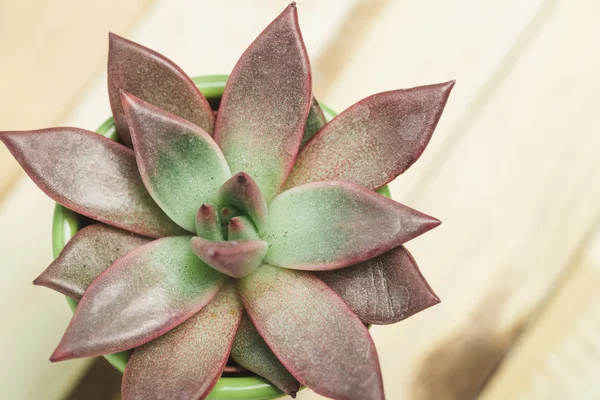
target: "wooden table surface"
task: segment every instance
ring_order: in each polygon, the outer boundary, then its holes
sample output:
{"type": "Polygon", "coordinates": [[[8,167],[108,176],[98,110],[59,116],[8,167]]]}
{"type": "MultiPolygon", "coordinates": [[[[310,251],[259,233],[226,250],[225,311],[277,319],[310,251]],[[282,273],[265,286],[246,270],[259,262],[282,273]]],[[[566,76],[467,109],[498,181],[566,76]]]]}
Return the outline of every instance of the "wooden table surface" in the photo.
{"type": "MultiPolygon", "coordinates": [[[[371,329],[381,360],[388,399],[428,400],[499,399],[600,399],[600,184],[600,52],[600,2],[592,0],[459,0],[451,2],[426,2],[415,0],[298,0],[300,20],[314,72],[315,95],[338,111],[375,92],[457,79],[457,83],[431,144],[419,162],[390,185],[394,199],[442,219],[443,226],[407,244],[442,301],[440,305],[398,324],[371,329]]],[[[108,30],[123,34],[170,57],[191,75],[227,73],[249,43],[287,3],[273,0],[141,0],[119,1],[45,0],[0,0],[0,129],[30,129],[67,124],[94,130],[109,114],[105,72],[108,30]]],[[[51,291],[33,287],[30,282],[51,262],[50,235],[53,204],[24,175],[0,145],[0,300],[4,306],[0,310],[0,399],[62,399],[87,370],[89,359],[50,364],[47,360],[71,316],[63,298],[51,291]]],[[[320,398],[305,390],[298,397],[303,400],[320,398]]]]}

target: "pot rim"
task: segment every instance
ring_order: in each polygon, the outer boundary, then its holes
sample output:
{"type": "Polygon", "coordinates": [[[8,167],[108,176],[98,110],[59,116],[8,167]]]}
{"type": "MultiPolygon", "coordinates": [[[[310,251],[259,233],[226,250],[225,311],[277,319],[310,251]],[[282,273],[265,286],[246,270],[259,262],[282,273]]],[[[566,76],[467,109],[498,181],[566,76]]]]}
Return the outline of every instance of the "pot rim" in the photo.
{"type": "MultiPolygon", "coordinates": [[[[220,377],[217,383],[209,394],[208,399],[233,400],[270,400],[286,394],[258,375],[240,377],[220,377]]],[[[58,256],[66,244],[78,231],[81,227],[81,216],[68,208],[56,203],[53,217],[52,234],[52,244],[54,259],[58,256]]],[[[229,75],[207,75],[192,78],[193,81],[209,102],[219,101],[222,96],[229,75]]],[[[119,371],[123,372],[131,351],[117,353],[104,355],[102,356],[119,371]]],[[[116,141],[118,137],[112,115],[95,131],[97,133],[116,141]]],[[[333,110],[324,104],[319,103],[328,122],[337,115],[333,110]]],[[[72,311],[76,308],[77,302],[67,296],[67,301],[72,311]]]]}

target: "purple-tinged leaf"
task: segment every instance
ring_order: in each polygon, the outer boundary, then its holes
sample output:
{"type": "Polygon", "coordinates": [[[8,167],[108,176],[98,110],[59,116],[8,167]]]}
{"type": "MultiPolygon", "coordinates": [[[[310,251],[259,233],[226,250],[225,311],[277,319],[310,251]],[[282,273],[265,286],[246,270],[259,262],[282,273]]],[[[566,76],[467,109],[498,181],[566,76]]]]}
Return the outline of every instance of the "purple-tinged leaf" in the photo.
{"type": "Polygon", "coordinates": [[[40,276],[34,280],[34,284],[48,287],[74,299],[79,301],[87,288],[95,279],[115,261],[130,251],[149,242],[149,238],[144,237],[103,224],[93,224],[82,229],[68,242],[60,254],[40,276]]]}
{"type": "Polygon", "coordinates": [[[309,115],[308,115],[301,144],[301,148],[305,146],[317,133],[322,127],[326,125],[326,119],[322,110],[316,98],[313,95],[311,98],[311,103],[309,115]]]}
{"type": "Polygon", "coordinates": [[[376,349],[366,328],[360,320],[348,307],[338,295],[312,273],[284,269],[264,264],[256,272],[238,281],[238,291],[246,309],[255,326],[270,348],[285,367],[299,381],[321,395],[337,399],[376,400],[384,398],[380,368],[376,349]]]}
{"type": "Polygon", "coordinates": [[[253,272],[261,263],[268,249],[268,244],[261,240],[223,241],[213,241],[198,237],[194,237],[191,242],[192,249],[201,260],[216,270],[222,273],[235,278],[241,278],[253,272]]]}
{"type": "Polygon", "coordinates": [[[401,246],[370,260],[340,270],[316,272],[317,276],[325,282],[337,293],[341,296],[362,321],[372,324],[391,324],[402,320],[439,303],[439,299],[428,284],[419,270],[415,261],[406,248],[401,246]]]}
{"type": "Polygon", "coordinates": [[[134,350],[127,364],[123,378],[122,394],[123,400],[169,399],[176,400],[204,399],[215,385],[225,366],[243,312],[243,308],[232,284],[227,284],[205,308],[171,331],[160,337],[134,350]]]}
{"type": "Polygon", "coordinates": [[[276,357],[256,329],[247,314],[244,314],[236,335],[231,351],[231,356],[238,364],[251,371],[265,378],[278,387],[279,389],[293,397],[300,390],[300,384],[287,370],[276,357]]]}
{"type": "Polygon", "coordinates": [[[221,148],[233,172],[245,172],[253,177],[268,202],[277,194],[290,172],[296,159],[310,107],[311,89],[311,78],[309,61],[298,24],[296,8],[292,3],[262,32],[243,54],[234,68],[225,88],[217,118],[214,138],[221,148]]]}
{"type": "Polygon", "coordinates": [[[195,217],[200,206],[204,203],[211,203],[215,201],[217,190],[232,175],[221,151],[209,135],[197,126],[183,119],[162,110],[127,93],[122,93],[123,106],[128,122],[138,167],[143,181],[150,195],[172,220],[190,232],[195,232],[195,217]]]}
{"type": "Polygon", "coordinates": [[[260,189],[252,178],[244,172],[240,172],[232,177],[219,188],[217,196],[218,202],[221,206],[228,206],[233,207],[242,213],[250,216],[258,228],[260,233],[266,222],[268,214],[267,205],[260,189]]]}
{"type": "Polygon", "coordinates": [[[208,133],[212,134],[214,126],[214,115],[207,101],[190,78],[174,63],[160,54],[150,49],[111,33],[109,37],[108,77],[109,98],[118,133],[126,144],[131,145],[129,129],[122,105],[120,95],[121,90],[126,91],[168,112],[176,115],[199,126],[208,133]]]}
{"type": "Polygon", "coordinates": [[[386,252],[422,234],[439,225],[438,220],[355,184],[344,182],[317,182],[296,187],[284,192],[274,199],[269,207],[269,217],[263,238],[269,243],[269,249],[264,262],[286,268],[308,270],[328,270],[346,267],[370,259],[386,252]]]}
{"type": "Polygon", "coordinates": [[[0,132],[0,138],[33,181],[51,198],[69,209],[104,223],[145,236],[158,237],[184,234],[185,231],[168,218],[147,192],[140,177],[132,150],[101,135],[77,128],[52,128],[36,131],[0,132]]]}
{"type": "Polygon", "coordinates": [[[257,231],[257,229],[252,221],[249,217],[242,216],[238,216],[231,219],[228,226],[228,240],[234,241],[249,240],[259,240],[260,238],[259,234],[257,231]]]}
{"type": "Polygon", "coordinates": [[[212,300],[227,278],[202,262],[190,248],[190,237],[170,237],[157,240],[137,248],[119,259],[96,279],[86,290],[60,343],[52,356],[50,361],[60,361],[75,358],[95,356],[127,350],[144,344],[169,331],[196,313],[212,300]]]}
{"type": "Polygon", "coordinates": [[[380,93],[363,99],[342,113],[329,123],[303,148],[287,183],[287,188],[306,183],[326,180],[347,181],[372,189],[376,189],[386,184],[405,171],[420,157],[428,143],[438,122],[454,83],[450,81],[445,83],[380,93]]]}
{"type": "Polygon", "coordinates": [[[196,218],[196,234],[201,237],[210,240],[223,240],[223,233],[219,211],[217,207],[210,204],[203,204],[198,210],[196,218]]]}

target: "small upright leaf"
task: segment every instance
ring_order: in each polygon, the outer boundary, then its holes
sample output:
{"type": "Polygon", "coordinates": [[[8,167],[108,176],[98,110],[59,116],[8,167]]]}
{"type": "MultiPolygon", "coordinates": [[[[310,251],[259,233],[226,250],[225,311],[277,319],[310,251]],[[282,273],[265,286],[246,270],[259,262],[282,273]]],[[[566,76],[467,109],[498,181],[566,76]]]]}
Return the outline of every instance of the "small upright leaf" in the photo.
{"type": "Polygon", "coordinates": [[[198,210],[196,218],[196,234],[201,237],[210,240],[223,240],[223,233],[221,223],[220,215],[218,207],[208,204],[203,204],[198,210]]]}
{"type": "Polygon", "coordinates": [[[221,375],[225,365],[242,315],[243,309],[232,284],[227,284],[205,308],[173,330],[158,338],[136,349],[128,361],[123,378],[122,394],[124,400],[175,399],[205,399],[221,375]]]}
{"type": "Polygon", "coordinates": [[[421,273],[414,259],[405,247],[401,246],[370,260],[340,270],[316,272],[317,276],[327,283],[333,290],[341,296],[362,321],[372,324],[392,324],[407,318],[440,302],[439,298],[435,294],[421,273]]]}
{"type": "Polygon", "coordinates": [[[302,150],[287,183],[287,188],[310,182],[330,180],[351,182],[372,189],[381,187],[409,168],[421,155],[427,145],[440,118],[455,81],[445,83],[380,93],[366,98],[355,104],[328,123],[302,150]]]}
{"type": "Polygon", "coordinates": [[[192,249],[201,260],[218,271],[234,278],[241,278],[253,272],[261,263],[267,251],[268,244],[261,240],[225,241],[213,241],[198,237],[194,237],[191,242],[192,249]]]}
{"type": "Polygon", "coordinates": [[[175,222],[188,231],[195,232],[195,217],[200,206],[204,203],[214,202],[217,190],[231,175],[227,164],[219,148],[209,135],[197,126],[174,115],[164,111],[123,91],[122,99],[129,126],[138,167],[144,184],[155,201],[175,222]]]}
{"type": "Polygon", "coordinates": [[[149,242],[149,238],[144,237],[103,224],[94,224],[84,228],[76,233],[74,237],[68,242],[60,254],[40,276],[34,280],[34,284],[48,287],[76,300],[80,300],[88,286],[115,261],[130,251],[149,242]]]}
{"type": "Polygon", "coordinates": [[[243,240],[259,240],[260,238],[259,234],[254,224],[249,217],[242,216],[238,216],[231,219],[228,226],[228,240],[238,241],[243,240]]]}
{"type": "Polygon", "coordinates": [[[294,397],[300,388],[300,384],[287,370],[276,357],[265,342],[256,329],[247,314],[244,314],[236,335],[231,351],[232,358],[241,366],[265,378],[275,385],[284,392],[294,397]]]}
{"type": "Polygon", "coordinates": [[[34,131],[0,132],[0,138],[33,181],[51,198],[71,210],[104,223],[145,236],[158,237],[184,234],[185,231],[168,218],[147,192],[140,177],[132,150],[120,144],[95,133],[75,128],[53,128],[34,131]]]}
{"type": "Polygon", "coordinates": [[[199,126],[209,134],[213,134],[214,116],[210,106],[207,101],[190,78],[174,63],[160,54],[150,49],[111,33],[109,37],[108,77],[109,98],[118,133],[127,145],[131,145],[128,123],[123,110],[120,95],[121,90],[126,91],[168,112],[176,115],[199,126]]]}
{"type": "Polygon", "coordinates": [[[213,298],[227,278],[202,262],[190,249],[190,237],[170,237],[153,241],[130,252],[118,260],[95,280],[86,290],[60,343],[52,356],[50,361],[60,361],[68,359],[94,356],[127,350],[141,345],[169,331],[203,308],[213,298]]]}
{"type": "Polygon", "coordinates": [[[231,206],[243,213],[249,215],[261,232],[267,219],[268,212],[266,203],[260,189],[252,178],[244,172],[240,172],[235,175],[226,182],[219,188],[217,196],[220,206],[231,206]]]}
{"type": "Polygon", "coordinates": [[[417,211],[360,186],[345,182],[317,182],[293,188],[281,194],[273,200],[269,207],[269,217],[263,238],[270,246],[264,262],[286,268],[309,270],[326,270],[346,267],[370,259],[394,248],[422,234],[439,225],[438,220],[417,211]]]}
{"type": "Polygon", "coordinates": [[[223,151],[233,173],[246,172],[255,180],[268,203],[277,194],[291,170],[299,148],[310,106],[311,86],[310,66],[298,24],[295,4],[291,4],[262,32],[243,54],[234,68],[224,90],[215,128],[215,139],[223,151]]]}
{"type": "Polygon", "coordinates": [[[336,399],[356,399],[383,400],[384,394],[377,352],[366,328],[360,320],[330,288],[311,273],[278,268],[265,264],[252,274],[238,281],[238,291],[246,309],[256,328],[276,356],[296,379],[321,395],[336,399]]]}
{"type": "Polygon", "coordinates": [[[304,147],[317,133],[322,127],[326,125],[326,119],[322,110],[316,98],[312,95],[310,110],[306,123],[303,138],[301,143],[301,147],[304,147]]]}

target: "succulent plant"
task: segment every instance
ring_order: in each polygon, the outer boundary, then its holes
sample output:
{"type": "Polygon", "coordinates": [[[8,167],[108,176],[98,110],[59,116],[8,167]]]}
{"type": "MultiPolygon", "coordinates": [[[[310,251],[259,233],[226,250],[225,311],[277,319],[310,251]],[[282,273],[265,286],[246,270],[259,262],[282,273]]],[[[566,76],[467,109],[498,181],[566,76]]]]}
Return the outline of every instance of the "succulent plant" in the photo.
{"type": "Polygon", "coordinates": [[[439,302],[403,244],[440,224],[438,220],[396,202],[376,192],[411,166],[424,150],[441,115],[454,82],[379,93],[358,102],[328,123],[312,93],[310,65],[298,24],[296,6],[292,3],[261,33],[240,58],[227,83],[216,115],[190,78],[170,60],[145,47],[111,33],[108,66],[108,85],[112,113],[122,144],[85,130],[66,127],[27,131],[0,132],[0,137],[34,182],[53,200],[97,222],[80,230],[51,265],[33,283],[49,287],[80,302],[51,362],[134,349],[123,374],[123,399],[196,399],[206,397],[220,376],[230,356],[243,367],[262,376],[293,397],[302,383],[322,395],[337,399],[383,399],[384,395],[378,356],[366,325],[395,323],[439,302]]]}

